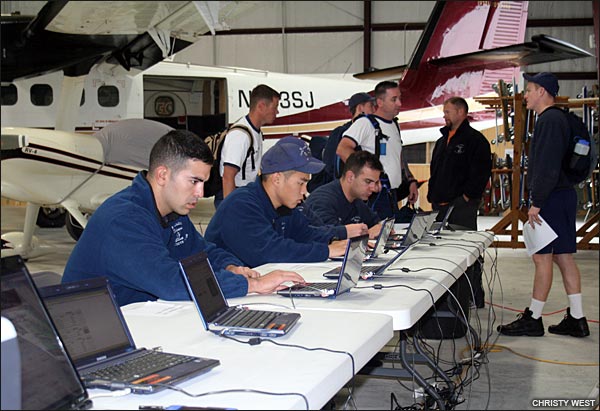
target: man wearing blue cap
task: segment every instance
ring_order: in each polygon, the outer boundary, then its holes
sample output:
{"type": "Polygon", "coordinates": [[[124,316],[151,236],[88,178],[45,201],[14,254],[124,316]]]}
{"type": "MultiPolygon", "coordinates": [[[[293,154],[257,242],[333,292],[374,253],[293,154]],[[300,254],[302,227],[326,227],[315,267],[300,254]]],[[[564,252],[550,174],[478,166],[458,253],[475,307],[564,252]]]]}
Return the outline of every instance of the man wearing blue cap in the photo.
{"type": "MultiPolygon", "coordinates": [[[[252,268],[266,263],[289,262],[313,262],[324,261],[331,257],[344,255],[347,241],[334,241],[340,238],[336,233],[336,227],[312,227],[301,211],[296,208],[303,200],[307,192],[306,186],[312,174],[320,172],[324,168],[324,163],[312,157],[308,144],[298,138],[290,136],[281,139],[263,155],[261,166],[261,174],[257,181],[235,190],[218,208],[206,230],[206,239],[233,254],[252,268]]],[[[347,228],[347,236],[352,237],[368,233],[366,225],[362,224],[347,228]]]]}
{"type": "Polygon", "coordinates": [[[576,252],[576,218],[577,196],[572,184],[565,175],[561,165],[568,149],[571,134],[568,121],[563,111],[553,106],[559,89],[558,80],[552,73],[542,72],[533,76],[525,74],[524,78],[528,81],[525,96],[528,109],[535,111],[538,116],[529,148],[528,183],[531,207],[528,212],[528,223],[533,228],[542,224],[540,217],[557,233],[557,238],[532,256],[535,267],[534,285],[530,307],[526,307],[518,319],[506,325],[497,326],[501,334],[512,336],[544,336],[544,327],[541,316],[544,305],[551,289],[554,263],[559,267],[569,302],[566,315],[559,324],[548,327],[549,333],[579,337],[589,336],[589,330],[582,306],[580,273],[572,255],[576,252]]]}

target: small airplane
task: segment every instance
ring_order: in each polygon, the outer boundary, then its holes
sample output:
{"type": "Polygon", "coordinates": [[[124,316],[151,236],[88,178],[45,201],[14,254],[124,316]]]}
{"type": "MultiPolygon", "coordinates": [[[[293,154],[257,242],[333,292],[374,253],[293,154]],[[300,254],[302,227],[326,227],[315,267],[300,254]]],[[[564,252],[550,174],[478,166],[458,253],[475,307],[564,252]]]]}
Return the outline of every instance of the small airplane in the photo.
{"type": "MultiPolygon", "coordinates": [[[[146,118],[193,131],[202,137],[221,130],[248,112],[250,90],[258,84],[267,84],[281,93],[280,113],[273,125],[263,127],[266,148],[280,137],[287,135],[328,135],[331,130],[349,120],[347,98],[357,92],[371,92],[382,78],[400,79],[403,108],[398,116],[405,145],[435,141],[443,124],[441,103],[449,97],[457,95],[467,98],[473,125],[480,129],[494,127],[496,114],[475,101],[473,97],[488,94],[499,79],[509,82],[518,77],[521,65],[590,56],[589,52],[542,34],[523,44],[528,2],[437,2],[407,66],[346,76],[292,75],[240,68],[199,66],[174,61],[178,52],[209,31],[213,33],[222,16],[233,13],[230,3],[238,3],[239,13],[254,2],[126,2],[97,2],[61,0],[47,3],[35,18],[20,16],[2,17],[3,58],[1,75],[3,91],[1,146],[2,196],[27,203],[24,231],[3,234],[2,256],[16,254],[30,259],[45,252],[33,235],[36,221],[51,225],[66,224],[69,234],[77,240],[92,213],[104,200],[130,183],[141,168],[125,162],[112,163],[106,158],[102,145],[92,133],[111,123],[130,118],[146,118]],[[120,7],[127,7],[128,13],[144,12],[145,20],[117,18],[127,11],[120,7]],[[35,105],[23,97],[31,94],[37,100],[35,105]]],[[[151,147],[141,141],[140,148],[149,151],[151,147]]]]}

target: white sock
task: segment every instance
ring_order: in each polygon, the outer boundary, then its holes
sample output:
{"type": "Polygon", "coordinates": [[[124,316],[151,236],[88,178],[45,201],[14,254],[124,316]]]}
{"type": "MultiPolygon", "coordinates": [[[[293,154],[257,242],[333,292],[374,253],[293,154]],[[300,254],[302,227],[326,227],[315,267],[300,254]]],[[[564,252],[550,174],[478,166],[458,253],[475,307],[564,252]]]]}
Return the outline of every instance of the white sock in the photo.
{"type": "Polygon", "coordinates": [[[543,309],[545,303],[544,301],[540,301],[533,298],[532,297],[529,309],[532,311],[532,317],[533,319],[537,319],[541,317],[543,309]]]}
{"type": "Polygon", "coordinates": [[[573,318],[578,319],[584,317],[582,306],[582,297],[581,293],[577,293],[579,294],[574,294],[568,295],[570,309],[570,313],[573,318]]]}

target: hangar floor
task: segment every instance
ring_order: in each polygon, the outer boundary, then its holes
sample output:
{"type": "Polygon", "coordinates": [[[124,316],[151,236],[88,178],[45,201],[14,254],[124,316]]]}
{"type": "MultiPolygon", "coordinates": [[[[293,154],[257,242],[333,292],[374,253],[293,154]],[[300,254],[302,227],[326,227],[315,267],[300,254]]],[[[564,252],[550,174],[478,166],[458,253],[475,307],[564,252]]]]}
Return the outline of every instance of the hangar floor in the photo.
{"type": "MultiPolygon", "coordinates": [[[[589,323],[591,335],[584,339],[548,334],[542,337],[499,337],[495,329],[498,324],[512,321],[517,313],[530,303],[533,265],[525,250],[497,249],[497,271],[502,287],[496,282],[492,294],[486,285],[486,308],[471,310],[471,324],[481,324],[483,340],[489,332],[488,344],[494,344],[480,368],[477,379],[462,392],[464,402],[456,406],[457,410],[476,409],[527,409],[542,408],[533,400],[552,399],[595,399],[596,410],[598,405],[599,359],[599,280],[598,271],[600,254],[596,251],[580,251],[575,256],[582,275],[584,310],[589,323]]],[[[358,376],[355,381],[354,403],[358,409],[390,409],[392,393],[401,407],[409,407],[415,403],[412,392],[416,386],[412,381],[358,376]]],[[[62,274],[64,266],[75,243],[68,235],[65,228],[51,229],[36,228],[35,234],[42,242],[53,245],[52,253],[28,261],[29,271],[52,271],[62,274]]],[[[555,270],[554,283],[544,311],[544,326],[558,323],[562,319],[567,302],[559,272],[555,270]]],[[[20,207],[3,206],[1,210],[1,232],[22,231],[25,209],[20,207]]],[[[450,359],[453,351],[459,356],[467,342],[464,338],[453,340],[443,340],[439,350],[441,359],[450,359]]],[[[213,212],[212,203],[204,200],[190,216],[204,230],[213,212]]],[[[349,393],[345,388],[334,399],[336,409],[342,409],[349,393]]],[[[495,250],[491,248],[486,256],[485,274],[489,280],[495,250]]],[[[479,217],[480,229],[490,228],[499,219],[491,217],[479,217]]],[[[437,350],[441,340],[429,340],[429,345],[437,350]]],[[[388,346],[388,351],[394,351],[397,340],[393,339],[388,346]]],[[[431,374],[427,369],[419,369],[426,378],[431,374]]],[[[578,408],[570,405],[556,408],[569,409],[578,408]]],[[[445,370],[452,365],[442,365],[445,370]]]]}

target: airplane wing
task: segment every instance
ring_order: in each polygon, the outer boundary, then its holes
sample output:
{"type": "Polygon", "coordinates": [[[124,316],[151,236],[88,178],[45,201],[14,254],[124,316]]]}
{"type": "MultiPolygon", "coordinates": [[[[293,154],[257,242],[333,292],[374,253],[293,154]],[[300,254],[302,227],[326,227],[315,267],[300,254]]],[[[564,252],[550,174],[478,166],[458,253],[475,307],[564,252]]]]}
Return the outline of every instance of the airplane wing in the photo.
{"type": "MultiPolygon", "coordinates": [[[[427,64],[444,69],[485,70],[496,70],[511,67],[516,67],[584,57],[594,57],[589,52],[571,44],[544,34],[532,36],[532,41],[524,43],[453,56],[428,60],[427,64]]],[[[404,65],[354,74],[354,77],[361,79],[387,80],[400,79],[408,66],[404,65]]]]}
{"type": "Polygon", "coordinates": [[[226,18],[234,16],[253,6],[257,2],[215,1],[171,1],[165,2],[145,1],[75,1],[57,0],[47,2],[36,16],[24,16],[18,15],[2,16],[2,63],[1,82],[9,82],[22,77],[28,77],[63,70],[67,76],[79,76],[87,73],[93,65],[104,61],[122,65],[126,70],[135,69],[143,70],[192,44],[207,32],[215,33],[223,25],[226,18]]]}
{"type": "Polygon", "coordinates": [[[429,64],[441,67],[446,67],[450,66],[454,69],[458,68],[479,69],[488,69],[492,70],[536,64],[585,57],[593,57],[593,54],[571,44],[555,38],[541,34],[532,37],[532,41],[525,43],[465,54],[437,59],[429,61],[429,64]]]}

